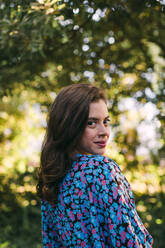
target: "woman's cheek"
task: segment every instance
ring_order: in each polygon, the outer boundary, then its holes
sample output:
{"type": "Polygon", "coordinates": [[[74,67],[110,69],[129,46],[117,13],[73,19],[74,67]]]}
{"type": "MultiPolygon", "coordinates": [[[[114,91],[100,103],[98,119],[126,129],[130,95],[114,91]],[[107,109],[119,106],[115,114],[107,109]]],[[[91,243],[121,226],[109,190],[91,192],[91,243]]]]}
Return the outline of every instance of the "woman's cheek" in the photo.
{"type": "Polygon", "coordinates": [[[96,129],[92,128],[88,128],[86,132],[86,136],[88,140],[92,140],[96,135],[96,129]]]}

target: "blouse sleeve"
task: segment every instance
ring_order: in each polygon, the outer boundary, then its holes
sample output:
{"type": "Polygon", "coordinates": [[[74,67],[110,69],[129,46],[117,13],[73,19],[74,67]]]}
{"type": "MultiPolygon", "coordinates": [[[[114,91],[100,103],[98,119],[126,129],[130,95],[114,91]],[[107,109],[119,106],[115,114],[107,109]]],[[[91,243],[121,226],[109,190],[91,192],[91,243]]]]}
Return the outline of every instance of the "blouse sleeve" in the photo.
{"type": "Polygon", "coordinates": [[[105,158],[103,163],[102,163],[100,176],[98,176],[98,180],[97,182],[99,186],[98,200],[103,213],[104,213],[105,226],[105,234],[109,239],[111,247],[135,247],[139,248],[146,247],[148,248],[152,246],[153,241],[152,238],[144,226],[140,218],[137,213],[136,209],[133,195],[129,184],[124,176],[121,172],[120,169],[116,163],[105,158]]]}
{"type": "Polygon", "coordinates": [[[43,248],[52,248],[56,247],[58,248],[62,248],[62,247],[61,243],[58,240],[53,219],[54,218],[52,210],[53,208],[52,204],[51,204],[46,201],[41,201],[41,216],[42,234],[42,238],[43,248]]]}

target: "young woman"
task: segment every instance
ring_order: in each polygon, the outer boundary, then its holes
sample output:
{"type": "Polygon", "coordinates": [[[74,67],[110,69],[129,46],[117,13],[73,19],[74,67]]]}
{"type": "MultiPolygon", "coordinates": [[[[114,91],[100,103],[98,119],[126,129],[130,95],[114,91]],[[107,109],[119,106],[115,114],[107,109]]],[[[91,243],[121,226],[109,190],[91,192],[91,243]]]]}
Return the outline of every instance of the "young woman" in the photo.
{"type": "Polygon", "coordinates": [[[152,238],[144,226],[136,211],[134,199],[129,183],[121,172],[119,166],[111,159],[103,156],[108,138],[110,133],[109,126],[109,116],[107,108],[106,101],[103,91],[97,87],[86,84],[75,84],[64,88],[55,99],[50,110],[46,135],[43,143],[41,155],[41,166],[39,176],[39,182],[37,186],[38,194],[41,198],[41,211],[42,233],[43,247],[46,248],[73,248],[82,247],[89,248],[132,247],[137,248],[141,247],[151,248],[153,242],[152,238]]]}

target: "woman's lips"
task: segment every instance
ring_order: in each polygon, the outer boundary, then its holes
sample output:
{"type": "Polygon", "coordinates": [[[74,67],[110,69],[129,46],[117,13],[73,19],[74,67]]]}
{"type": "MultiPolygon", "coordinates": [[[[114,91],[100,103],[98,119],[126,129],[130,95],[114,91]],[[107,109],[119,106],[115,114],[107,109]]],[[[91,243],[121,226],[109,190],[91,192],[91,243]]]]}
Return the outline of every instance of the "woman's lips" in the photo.
{"type": "Polygon", "coordinates": [[[93,142],[96,144],[100,147],[103,148],[106,146],[106,142],[105,141],[102,141],[98,142],[93,142]]]}

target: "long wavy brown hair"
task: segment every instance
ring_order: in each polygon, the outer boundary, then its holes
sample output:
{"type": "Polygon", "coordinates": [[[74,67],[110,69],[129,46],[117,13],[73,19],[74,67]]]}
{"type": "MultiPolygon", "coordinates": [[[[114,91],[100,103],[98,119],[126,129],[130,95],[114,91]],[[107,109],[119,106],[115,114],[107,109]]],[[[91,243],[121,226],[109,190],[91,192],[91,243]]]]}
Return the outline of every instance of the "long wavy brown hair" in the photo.
{"type": "Polygon", "coordinates": [[[48,201],[52,203],[56,203],[59,190],[59,184],[70,169],[72,165],[74,158],[77,149],[85,128],[87,124],[89,111],[89,106],[91,102],[96,102],[102,98],[106,103],[105,95],[101,89],[89,84],[73,84],[75,85],[70,85],[62,89],[55,99],[51,107],[49,113],[46,134],[42,145],[40,166],[38,176],[37,193],[40,198],[48,201]]]}

